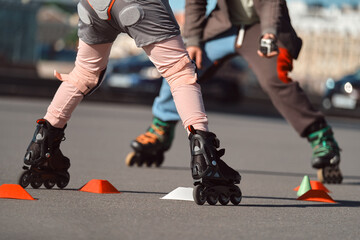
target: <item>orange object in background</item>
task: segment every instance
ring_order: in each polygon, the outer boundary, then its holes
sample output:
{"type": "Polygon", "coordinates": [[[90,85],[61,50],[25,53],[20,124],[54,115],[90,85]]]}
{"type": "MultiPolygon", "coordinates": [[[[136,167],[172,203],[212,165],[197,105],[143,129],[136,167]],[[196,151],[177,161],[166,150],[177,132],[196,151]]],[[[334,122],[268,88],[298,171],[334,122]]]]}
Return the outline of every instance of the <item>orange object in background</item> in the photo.
{"type": "Polygon", "coordinates": [[[321,190],[315,190],[311,189],[296,199],[299,200],[308,201],[325,202],[332,203],[336,203],[325,191],[321,190]]]}
{"type": "Polygon", "coordinates": [[[103,193],[101,194],[108,193],[120,193],[111,183],[106,180],[93,179],[83,186],[79,191],[95,193],[103,193]]]}

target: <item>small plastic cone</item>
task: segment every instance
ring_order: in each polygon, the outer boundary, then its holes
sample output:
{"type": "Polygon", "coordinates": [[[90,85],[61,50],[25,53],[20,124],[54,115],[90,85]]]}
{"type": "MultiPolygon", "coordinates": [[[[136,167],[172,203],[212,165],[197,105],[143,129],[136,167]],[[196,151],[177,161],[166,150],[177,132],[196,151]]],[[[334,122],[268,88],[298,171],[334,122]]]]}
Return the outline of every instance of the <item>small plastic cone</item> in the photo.
{"type": "Polygon", "coordinates": [[[19,185],[17,184],[4,184],[0,186],[0,198],[21,199],[24,200],[35,200],[26,190],[19,185]]]}
{"type": "Polygon", "coordinates": [[[120,193],[111,183],[106,180],[93,179],[83,186],[79,191],[89,192],[94,193],[120,193]]]}
{"type": "Polygon", "coordinates": [[[299,200],[308,201],[325,202],[332,203],[336,203],[325,191],[319,190],[310,190],[298,198],[296,199],[299,200]]]}
{"type": "MultiPolygon", "coordinates": [[[[316,190],[322,190],[328,193],[332,192],[328,190],[320,181],[316,181],[310,180],[310,183],[311,189],[316,190]]],[[[297,191],[298,191],[300,187],[301,186],[298,186],[292,190],[297,191]]]]}
{"type": "Polygon", "coordinates": [[[302,195],[308,191],[311,190],[310,180],[308,176],[306,175],[305,175],[301,183],[298,192],[297,190],[297,195],[298,197],[302,195]]]}

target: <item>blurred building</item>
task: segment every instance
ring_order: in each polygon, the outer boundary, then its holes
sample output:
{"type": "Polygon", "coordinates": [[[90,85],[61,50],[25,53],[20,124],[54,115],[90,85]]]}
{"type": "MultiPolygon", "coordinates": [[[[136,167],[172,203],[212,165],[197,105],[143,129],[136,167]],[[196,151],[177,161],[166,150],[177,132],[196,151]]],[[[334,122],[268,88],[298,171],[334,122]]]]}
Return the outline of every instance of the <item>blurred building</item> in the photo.
{"type": "Polygon", "coordinates": [[[76,2],[71,0],[66,3],[62,2],[61,4],[42,4],[37,13],[37,21],[38,29],[37,38],[39,54],[39,60],[36,65],[36,67],[39,77],[44,78],[54,78],[53,71],[55,69],[60,72],[70,72],[74,66],[74,61],[76,57],[77,45],[78,45],[77,28],[78,21],[79,19],[76,10],[76,2]]]}
{"type": "Polygon", "coordinates": [[[76,5],[77,1],[71,0],[60,1],[44,0],[0,0],[0,18],[1,22],[0,35],[0,75],[6,75],[33,77],[39,75],[38,66],[42,64],[42,60],[65,60],[58,57],[62,57],[69,61],[73,61],[76,55],[77,35],[76,31],[78,19],[76,12],[76,5]],[[63,54],[64,50],[67,50],[67,54],[63,54]]]}
{"type": "MultiPolygon", "coordinates": [[[[303,46],[298,60],[294,61],[294,70],[291,74],[291,77],[298,81],[306,91],[315,94],[322,94],[325,85],[325,81],[330,78],[338,79],[347,74],[351,73],[360,68],[360,24],[355,24],[360,22],[360,5],[341,5],[325,6],[318,4],[309,4],[301,0],[288,2],[288,5],[293,25],[299,35],[303,40],[303,46]]],[[[142,50],[137,49],[133,41],[126,36],[120,36],[114,46],[111,57],[120,57],[139,52],[142,50]],[[122,50],[122,46],[126,46],[126,51],[122,50]]],[[[183,27],[184,21],[184,11],[177,11],[175,15],[181,28],[183,27]]],[[[254,74],[248,74],[248,79],[243,80],[248,84],[254,84],[254,74]]]]}
{"type": "MultiPolygon", "coordinates": [[[[65,49],[73,50],[76,51],[78,42],[77,33],[78,16],[76,12],[76,5],[71,6],[66,8],[63,8],[57,5],[42,5],[39,9],[37,13],[37,23],[38,29],[37,40],[42,49],[48,48],[48,51],[54,51],[53,55],[65,49]]],[[[55,58],[59,58],[59,56],[48,56],[52,54],[45,52],[42,58],[48,59],[55,58]]],[[[73,60],[74,56],[70,56],[69,60],[73,60]]]]}
{"type": "MultiPolygon", "coordinates": [[[[51,78],[55,67],[60,72],[68,72],[72,69],[76,54],[77,44],[77,26],[78,18],[76,10],[77,0],[0,0],[0,19],[2,23],[0,30],[0,73],[9,71],[9,66],[15,66],[32,69],[42,78],[51,78]]],[[[303,0],[293,0],[287,2],[294,27],[304,42],[303,48],[297,61],[293,61],[295,67],[290,76],[299,81],[305,90],[318,94],[322,92],[325,80],[330,77],[337,79],[360,68],[360,13],[359,6],[354,5],[330,6],[324,7],[318,4],[308,4],[303,0]]],[[[114,43],[110,56],[115,59],[139,54],[143,50],[136,47],[134,41],[125,34],[121,34],[114,43]]],[[[181,27],[184,23],[184,12],[177,10],[176,17],[181,27]]],[[[208,1],[214,5],[216,1],[208,1]]],[[[20,71],[13,71],[15,75],[20,71]]],[[[248,74],[252,79],[254,75],[248,74]]],[[[27,75],[27,71],[21,71],[27,75]]]]}
{"type": "Polygon", "coordinates": [[[15,64],[20,64],[24,67],[30,66],[38,60],[37,44],[36,37],[37,31],[36,14],[41,4],[34,2],[28,3],[24,8],[21,0],[0,0],[0,20],[1,24],[0,31],[0,71],[6,69],[15,64]]]}
{"type": "MultiPolygon", "coordinates": [[[[300,83],[306,91],[315,94],[322,94],[325,85],[325,81],[330,78],[338,79],[347,74],[354,72],[360,68],[360,3],[351,5],[345,4],[331,5],[331,1],[327,2],[327,6],[321,4],[314,1],[293,0],[288,2],[288,5],[292,23],[298,34],[303,40],[303,47],[300,53],[298,60],[294,61],[294,70],[291,74],[291,77],[300,82],[300,83]]],[[[177,12],[177,18],[180,25],[184,24],[184,19],[183,12],[177,12]]],[[[255,79],[253,74],[248,74],[249,78],[244,80],[249,84],[253,84],[255,79]]]]}
{"type": "Polygon", "coordinates": [[[352,5],[332,6],[326,7],[314,4],[308,5],[301,1],[292,1],[288,4],[293,26],[299,35],[303,40],[303,46],[298,60],[294,62],[294,70],[291,76],[298,80],[307,91],[311,91],[315,93],[321,93],[325,85],[324,83],[329,77],[337,79],[360,68],[360,5],[352,5]]]}

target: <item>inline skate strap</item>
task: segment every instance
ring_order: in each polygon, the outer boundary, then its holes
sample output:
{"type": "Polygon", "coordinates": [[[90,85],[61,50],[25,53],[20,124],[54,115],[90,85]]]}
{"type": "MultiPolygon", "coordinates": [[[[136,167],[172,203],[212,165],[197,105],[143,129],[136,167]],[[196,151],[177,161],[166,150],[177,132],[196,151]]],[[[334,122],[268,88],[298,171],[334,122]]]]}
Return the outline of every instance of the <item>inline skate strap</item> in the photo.
{"type": "Polygon", "coordinates": [[[143,144],[152,143],[154,144],[155,143],[157,139],[157,135],[153,133],[147,132],[146,133],[141,135],[136,138],[136,142],[137,141],[143,144]]]}
{"type": "Polygon", "coordinates": [[[190,132],[193,134],[196,134],[196,131],[192,125],[190,125],[187,127],[189,131],[190,132]]]}

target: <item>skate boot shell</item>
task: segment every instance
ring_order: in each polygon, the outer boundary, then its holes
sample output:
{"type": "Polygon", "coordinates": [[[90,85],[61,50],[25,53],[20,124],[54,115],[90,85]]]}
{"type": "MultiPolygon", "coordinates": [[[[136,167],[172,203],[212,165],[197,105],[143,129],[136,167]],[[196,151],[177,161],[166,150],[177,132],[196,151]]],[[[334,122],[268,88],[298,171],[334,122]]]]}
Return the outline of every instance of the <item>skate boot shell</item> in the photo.
{"type": "Polygon", "coordinates": [[[46,188],[50,189],[56,185],[61,189],[67,186],[70,179],[70,176],[68,172],[70,165],[70,159],[63,155],[59,147],[61,142],[65,139],[64,132],[65,127],[61,129],[51,126],[51,124],[44,119],[39,119],[37,122],[37,126],[32,139],[25,154],[24,160],[25,166],[23,166],[24,171],[19,178],[19,185],[25,188],[30,184],[33,188],[38,189],[43,183],[46,188]]]}
{"type": "Polygon", "coordinates": [[[339,167],[340,159],[340,150],[337,143],[334,138],[333,132],[329,126],[323,128],[308,135],[308,140],[310,143],[313,150],[312,160],[311,161],[312,167],[318,169],[318,180],[325,183],[341,183],[343,179],[342,174],[339,167]]]}
{"type": "Polygon", "coordinates": [[[177,121],[170,121],[166,122],[161,120],[157,118],[154,118],[152,124],[144,134],[139,135],[136,139],[132,141],[130,145],[134,151],[129,153],[126,158],[125,162],[127,166],[132,166],[135,164],[140,167],[144,164],[148,167],[155,165],[156,167],[160,167],[164,160],[164,152],[170,149],[174,136],[175,128],[177,121]]]}
{"type": "Polygon", "coordinates": [[[238,205],[241,201],[242,197],[242,193],[240,189],[236,184],[240,184],[241,177],[239,173],[227,165],[224,161],[219,158],[225,154],[225,149],[218,150],[220,143],[215,134],[214,133],[196,130],[191,126],[189,128],[190,133],[189,137],[191,154],[191,169],[195,187],[193,193],[194,200],[199,205],[203,205],[206,201],[211,205],[215,205],[218,201],[223,205],[227,205],[231,201],[233,205],[238,205]]]}

